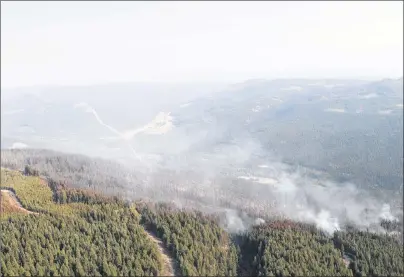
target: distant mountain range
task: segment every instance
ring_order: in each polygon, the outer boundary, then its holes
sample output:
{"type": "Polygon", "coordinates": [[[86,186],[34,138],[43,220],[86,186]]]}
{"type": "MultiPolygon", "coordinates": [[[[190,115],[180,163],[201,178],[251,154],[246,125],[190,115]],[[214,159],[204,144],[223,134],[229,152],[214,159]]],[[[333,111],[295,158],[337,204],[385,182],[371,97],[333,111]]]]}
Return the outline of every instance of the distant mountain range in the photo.
{"type": "Polygon", "coordinates": [[[394,191],[402,185],[403,149],[403,78],[376,81],[346,80],[307,80],[301,79],[253,80],[231,85],[175,85],[131,84],[88,87],[80,87],[11,91],[2,92],[2,139],[1,148],[44,148],[114,159],[128,164],[167,167],[198,168],[202,169],[210,163],[229,171],[237,167],[247,168],[253,164],[274,160],[294,166],[302,166],[327,173],[338,181],[351,181],[360,186],[371,187],[385,187],[394,191]]]}
{"type": "MultiPolygon", "coordinates": [[[[44,89],[33,91],[2,92],[1,148],[42,148],[103,158],[118,162],[112,166],[82,162],[96,169],[68,179],[87,187],[87,176],[97,176],[107,192],[115,192],[130,197],[146,196],[154,200],[173,201],[181,205],[199,205],[200,209],[237,208],[259,215],[270,211],[293,219],[315,221],[332,227],[335,219],[354,221],[366,227],[383,213],[382,208],[387,206],[396,215],[400,214],[398,207],[402,207],[403,178],[403,79],[395,80],[383,80],[375,82],[355,80],[254,80],[227,86],[178,86],[134,85],[44,89]],[[118,168],[121,163],[122,169],[106,174],[104,168],[118,168]]],[[[66,159],[68,168],[77,168],[77,161],[85,158],[65,157],[60,153],[42,155],[35,151],[19,153],[7,151],[2,153],[2,163],[15,163],[20,167],[29,161],[46,171],[57,172],[48,162],[66,159]]]]}

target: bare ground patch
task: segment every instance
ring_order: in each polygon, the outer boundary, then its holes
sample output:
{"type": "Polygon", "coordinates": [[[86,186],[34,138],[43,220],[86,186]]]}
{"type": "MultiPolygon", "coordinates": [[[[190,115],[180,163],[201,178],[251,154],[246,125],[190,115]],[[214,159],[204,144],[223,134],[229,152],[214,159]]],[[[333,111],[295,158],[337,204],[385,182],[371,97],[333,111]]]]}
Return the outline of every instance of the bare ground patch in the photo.
{"type": "Polygon", "coordinates": [[[13,192],[9,190],[5,189],[1,189],[1,196],[0,200],[1,204],[1,212],[8,213],[14,213],[35,214],[39,214],[26,209],[22,207],[21,203],[18,200],[13,192]]]}
{"type": "Polygon", "coordinates": [[[145,230],[149,238],[155,243],[156,243],[163,260],[163,269],[161,273],[161,276],[179,276],[179,271],[175,261],[171,258],[167,248],[166,248],[161,240],[152,233],[146,230],[145,230]]]}

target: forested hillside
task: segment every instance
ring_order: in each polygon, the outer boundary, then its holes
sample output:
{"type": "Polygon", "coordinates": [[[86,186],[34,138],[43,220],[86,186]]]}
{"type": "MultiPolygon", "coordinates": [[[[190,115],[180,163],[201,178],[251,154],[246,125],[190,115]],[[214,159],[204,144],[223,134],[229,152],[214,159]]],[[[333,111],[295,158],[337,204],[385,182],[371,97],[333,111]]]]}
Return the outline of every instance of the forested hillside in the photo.
{"type": "Polygon", "coordinates": [[[242,261],[243,274],[247,276],[321,276],[351,276],[352,272],[347,267],[344,263],[340,252],[334,248],[332,241],[318,230],[310,225],[296,224],[286,221],[256,227],[249,233],[241,237],[242,261]]]}
{"type": "Polygon", "coordinates": [[[240,273],[245,276],[400,276],[404,276],[403,259],[403,246],[395,239],[389,236],[351,230],[347,232],[337,232],[332,239],[321,231],[311,225],[286,221],[277,221],[254,227],[250,232],[237,237],[241,249],[240,268],[240,273]]]}
{"type": "Polygon", "coordinates": [[[133,175],[125,168],[121,164],[101,159],[90,158],[82,155],[61,153],[49,150],[25,149],[14,149],[10,150],[1,150],[1,161],[2,167],[18,170],[23,170],[26,165],[34,168],[42,175],[67,185],[67,186],[82,189],[90,189],[107,194],[118,195],[129,188],[128,178],[136,184],[136,176],[133,175]]]}
{"type": "Polygon", "coordinates": [[[385,235],[376,235],[368,232],[364,232],[353,230],[348,231],[350,232],[336,232],[334,235],[334,242],[336,246],[348,258],[352,261],[350,266],[356,276],[404,276],[404,267],[403,262],[404,258],[403,251],[403,246],[398,243],[393,237],[385,235]]]}
{"type": "Polygon", "coordinates": [[[143,276],[168,275],[164,268],[164,255],[152,235],[160,238],[174,264],[175,275],[192,276],[377,276],[403,276],[403,246],[392,236],[357,231],[353,229],[337,232],[331,237],[311,225],[289,221],[271,221],[240,234],[229,234],[222,227],[219,215],[208,215],[196,211],[179,209],[169,204],[159,204],[140,201],[134,203],[124,202],[117,197],[105,196],[94,191],[67,187],[63,182],[33,176],[39,172],[27,166],[23,173],[6,169],[1,169],[1,215],[0,219],[1,235],[1,276],[143,276]],[[23,205],[19,208],[15,205],[18,201],[23,205]]]}
{"type": "MultiPolygon", "coordinates": [[[[70,275],[87,276],[99,275],[128,276],[149,276],[164,275],[161,254],[158,250],[157,246],[139,223],[141,216],[134,205],[123,202],[116,197],[107,197],[92,191],[70,188],[62,183],[52,180],[46,181],[37,176],[26,176],[16,171],[2,169],[1,189],[14,192],[23,207],[38,214],[21,213],[8,207],[2,202],[1,226],[2,238],[2,267],[1,272],[3,276],[35,275],[66,276],[70,275]]],[[[235,276],[237,268],[237,254],[226,232],[212,219],[204,215],[175,210],[167,210],[159,206],[155,210],[142,205],[142,223],[165,242],[178,266],[182,275],[200,275],[200,271],[208,275],[235,276]],[[157,220],[152,220],[155,215],[157,220]]],[[[24,171],[27,174],[37,174],[36,170],[27,166],[24,171]]]]}
{"type": "Polygon", "coordinates": [[[23,206],[28,209],[38,211],[39,214],[22,215],[18,213],[1,211],[1,276],[104,276],[108,275],[157,276],[162,268],[162,263],[156,245],[148,239],[144,230],[139,224],[139,215],[134,207],[112,198],[105,198],[103,203],[92,204],[76,203],[57,204],[53,202],[51,189],[42,181],[38,177],[24,176],[19,173],[1,169],[1,187],[11,189],[15,191],[23,206]]]}
{"type": "Polygon", "coordinates": [[[238,261],[236,249],[230,240],[229,236],[219,225],[217,220],[213,217],[205,216],[201,213],[193,211],[181,211],[166,205],[145,205],[142,209],[142,221],[148,229],[154,233],[163,240],[171,253],[178,262],[180,270],[180,274],[186,276],[235,276],[237,272],[237,267],[238,261]]]}

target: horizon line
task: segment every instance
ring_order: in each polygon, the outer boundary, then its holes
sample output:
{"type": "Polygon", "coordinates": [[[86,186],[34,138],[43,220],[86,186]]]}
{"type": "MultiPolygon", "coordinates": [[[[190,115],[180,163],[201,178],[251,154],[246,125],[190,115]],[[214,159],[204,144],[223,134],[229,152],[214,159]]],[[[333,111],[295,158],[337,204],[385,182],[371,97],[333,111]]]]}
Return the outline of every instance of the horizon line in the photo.
{"type": "Polygon", "coordinates": [[[339,80],[337,81],[346,80],[371,81],[394,80],[398,80],[403,79],[403,74],[399,77],[384,77],[380,76],[376,77],[367,76],[339,77],[286,77],[260,78],[248,78],[236,81],[237,80],[231,81],[208,80],[188,81],[122,81],[118,81],[102,82],[83,84],[39,84],[29,85],[0,87],[1,90],[15,90],[24,89],[55,88],[68,87],[72,88],[77,87],[112,86],[110,85],[124,85],[147,84],[147,85],[154,84],[166,85],[205,84],[219,84],[228,85],[237,84],[255,81],[265,81],[288,80],[339,80]]]}

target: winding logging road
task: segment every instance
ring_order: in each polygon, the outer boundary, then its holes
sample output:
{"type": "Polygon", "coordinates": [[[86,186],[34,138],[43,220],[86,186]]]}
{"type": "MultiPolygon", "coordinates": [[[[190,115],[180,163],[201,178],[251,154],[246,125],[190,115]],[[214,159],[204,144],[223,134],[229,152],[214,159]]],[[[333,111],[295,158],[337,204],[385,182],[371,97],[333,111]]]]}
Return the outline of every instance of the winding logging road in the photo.
{"type": "MultiPolygon", "coordinates": [[[[163,276],[178,276],[176,268],[176,264],[174,260],[170,256],[167,250],[162,241],[153,234],[145,229],[144,229],[146,233],[150,240],[151,240],[156,244],[159,251],[162,257],[163,267],[162,271],[160,275],[163,276]]],[[[28,214],[34,214],[38,215],[38,213],[30,211],[24,208],[17,198],[13,191],[6,189],[1,189],[1,196],[0,201],[8,204],[4,206],[7,206],[23,213],[28,214]]]]}
{"type": "Polygon", "coordinates": [[[168,250],[164,245],[163,242],[152,233],[146,230],[145,230],[148,236],[151,240],[157,244],[158,249],[161,254],[163,261],[163,268],[161,276],[179,276],[175,261],[170,257],[168,250]]]}
{"type": "Polygon", "coordinates": [[[38,214],[38,213],[30,211],[24,208],[17,198],[13,191],[6,189],[1,189],[1,201],[5,201],[9,207],[10,207],[23,213],[28,214],[38,214]]]}

